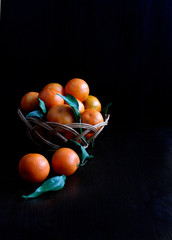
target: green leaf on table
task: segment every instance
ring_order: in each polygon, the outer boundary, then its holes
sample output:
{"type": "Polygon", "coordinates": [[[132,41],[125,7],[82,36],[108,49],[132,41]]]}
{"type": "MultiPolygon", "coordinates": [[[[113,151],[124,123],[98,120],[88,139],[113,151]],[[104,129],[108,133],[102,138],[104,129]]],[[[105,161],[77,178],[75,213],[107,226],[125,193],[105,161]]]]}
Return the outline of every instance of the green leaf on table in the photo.
{"type": "Polygon", "coordinates": [[[65,184],[66,176],[64,175],[59,176],[53,177],[47,180],[39,187],[35,190],[36,191],[28,195],[22,195],[22,198],[27,199],[31,198],[35,198],[49,191],[55,191],[59,190],[63,188],[65,184]]]}
{"type": "Polygon", "coordinates": [[[83,166],[87,163],[88,159],[93,158],[93,156],[88,154],[88,153],[84,147],[82,145],[75,141],[71,139],[70,140],[69,139],[65,145],[66,147],[70,147],[71,148],[77,153],[81,161],[81,164],[80,162],[79,166],[83,166]]]}
{"type": "Polygon", "coordinates": [[[104,107],[103,108],[101,112],[103,116],[104,118],[107,113],[108,113],[109,107],[113,104],[111,103],[108,104],[104,107]]]}
{"type": "Polygon", "coordinates": [[[38,97],[39,102],[39,106],[43,114],[46,114],[47,112],[47,111],[44,101],[43,101],[39,98],[38,97]]]}
{"type": "Polygon", "coordinates": [[[64,96],[59,94],[58,95],[64,99],[69,105],[72,109],[73,111],[77,122],[80,123],[81,121],[81,116],[79,110],[79,105],[75,97],[69,94],[66,95],[68,96],[64,96]]]}
{"type": "Polygon", "coordinates": [[[43,115],[41,111],[40,110],[37,110],[33,111],[27,114],[26,117],[35,117],[39,118],[43,120],[43,115]]]}

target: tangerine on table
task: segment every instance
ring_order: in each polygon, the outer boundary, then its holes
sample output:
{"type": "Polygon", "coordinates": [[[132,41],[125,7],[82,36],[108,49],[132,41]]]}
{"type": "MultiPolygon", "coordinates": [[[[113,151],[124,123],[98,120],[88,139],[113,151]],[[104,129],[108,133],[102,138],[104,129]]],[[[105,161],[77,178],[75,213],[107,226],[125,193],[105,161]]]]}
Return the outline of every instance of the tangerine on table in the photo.
{"type": "Polygon", "coordinates": [[[82,79],[78,78],[74,78],[74,79],[69,80],[65,87],[65,93],[66,95],[69,94],[73,96],[77,99],[81,101],[82,102],[86,100],[89,94],[89,87],[87,83],[82,79]]]}
{"type": "Polygon", "coordinates": [[[25,112],[29,112],[35,110],[39,105],[38,97],[39,93],[37,92],[29,92],[27,93],[22,97],[20,105],[22,110],[27,111],[25,112]]]}
{"type": "MultiPolygon", "coordinates": [[[[81,121],[82,123],[86,123],[91,125],[95,125],[104,121],[102,114],[98,111],[94,109],[86,109],[81,115],[81,121]]],[[[93,136],[94,134],[94,132],[92,131],[88,133],[85,136],[86,140],[87,139],[93,136]]],[[[102,127],[98,128],[99,129],[102,127]]]]}
{"type": "Polygon", "coordinates": [[[63,174],[67,176],[71,175],[78,169],[80,162],[80,160],[76,152],[73,150],[69,148],[59,148],[54,154],[52,158],[52,163],[51,161],[52,168],[55,172],[59,174],[63,174]]]}
{"type": "Polygon", "coordinates": [[[94,109],[100,112],[101,110],[101,104],[99,100],[95,96],[89,95],[87,99],[84,101],[84,105],[86,109],[94,109]]]}
{"type": "Polygon", "coordinates": [[[61,95],[64,95],[64,88],[61,84],[57,83],[50,83],[46,85],[43,89],[48,88],[53,88],[59,92],[60,92],[61,95]]]}
{"type": "Polygon", "coordinates": [[[63,98],[56,94],[61,94],[60,92],[53,88],[44,88],[44,90],[43,88],[41,92],[40,92],[38,97],[43,101],[44,101],[46,108],[49,109],[53,106],[57,105],[61,105],[65,103],[64,102],[63,98]]]}
{"type": "Polygon", "coordinates": [[[61,105],[57,105],[50,108],[47,114],[47,120],[51,122],[55,122],[63,124],[67,124],[75,122],[75,117],[72,109],[69,105],[65,104],[61,105]]]}
{"type": "Polygon", "coordinates": [[[50,171],[50,165],[48,161],[43,155],[35,153],[31,153],[24,155],[21,159],[19,163],[18,169],[20,176],[25,180],[34,183],[39,183],[45,180],[47,177],[50,171]]]}

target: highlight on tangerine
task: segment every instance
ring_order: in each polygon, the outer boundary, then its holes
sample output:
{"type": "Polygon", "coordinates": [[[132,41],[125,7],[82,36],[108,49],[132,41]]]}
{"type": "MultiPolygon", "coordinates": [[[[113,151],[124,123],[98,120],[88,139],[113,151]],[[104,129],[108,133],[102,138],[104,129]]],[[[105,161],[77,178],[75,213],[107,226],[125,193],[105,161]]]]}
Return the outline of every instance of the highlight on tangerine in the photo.
{"type": "Polygon", "coordinates": [[[60,92],[61,95],[64,95],[64,88],[61,84],[57,83],[50,83],[46,85],[46,87],[45,85],[43,89],[49,88],[53,88],[59,92],[60,92]]]}
{"type": "MultiPolygon", "coordinates": [[[[91,125],[95,125],[99,123],[102,123],[104,120],[102,114],[98,111],[94,109],[86,109],[81,115],[81,121],[82,123],[86,123],[91,125]]],[[[92,131],[88,133],[85,136],[86,140],[87,139],[93,136],[94,134],[94,132],[92,131]]],[[[98,128],[99,129],[102,127],[98,128]]]]}
{"type": "Polygon", "coordinates": [[[27,93],[22,97],[20,105],[22,110],[28,112],[35,110],[39,105],[38,97],[39,93],[37,92],[29,92],[27,93]]]}
{"type": "MultiPolygon", "coordinates": [[[[78,109],[81,115],[85,110],[85,107],[83,103],[84,102],[79,101],[81,100],[76,99],[78,103],[79,107],[79,109],[78,109]]],[[[66,102],[64,103],[68,105],[68,103],[66,102]]]]}
{"type": "Polygon", "coordinates": [[[47,120],[51,122],[55,122],[59,123],[64,124],[74,123],[75,121],[75,117],[72,109],[69,105],[65,104],[61,105],[57,105],[50,108],[47,114],[47,120]]]}
{"type": "Polygon", "coordinates": [[[84,105],[80,100],[76,99],[78,103],[79,107],[79,111],[81,115],[85,110],[85,106],[84,105]]]}
{"type": "Polygon", "coordinates": [[[50,165],[48,161],[43,155],[35,153],[31,153],[24,155],[20,160],[18,167],[18,169],[19,173],[22,178],[23,179],[29,182],[35,183],[39,183],[45,180],[49,174],[50,170],[50,165]]]}
{"type": "Polygon", "coordinates": [[[80,161],[79,157],[75,151],[69,148],[65,148],[65,147],[57,150],[54,154],[52,158],[52,163],[51,161],[52,168],[55,172],[61,175],[62,174],[66,175],[67,176],[71,175],[78,169],[80,162],[80,161]]]}
{"type": "Polygon", "coordinates": [[[101,110],[101,104],[97,97],[93,96],[94,95],[89,95],[87,99],[84,101],[84,105],[86,109],[94,109],[100,112],[101,110]]]}
{"type": "Polygon", "coordinates": [[[43,88],[41,92],[40,92],[38,97],[43,101],[44,101],[46,108],[49,109],[54,106],[56,105],[60,105],[64,104],[64,99],[58,95],[56,94],[61,94],[60,92],[53,88],[44,88],[44,90],[43,88]]]}
{"type": "Polygon", "coordinates": [[[86,100],[89,94],[89,87],[87,83],[82,79],[78,78],[74,78],[67,82],[67,83],[65,87],[65,93],[66,95],[69,94],[73,96],[77,99],[81,101],[82,102],[86,100]]]}

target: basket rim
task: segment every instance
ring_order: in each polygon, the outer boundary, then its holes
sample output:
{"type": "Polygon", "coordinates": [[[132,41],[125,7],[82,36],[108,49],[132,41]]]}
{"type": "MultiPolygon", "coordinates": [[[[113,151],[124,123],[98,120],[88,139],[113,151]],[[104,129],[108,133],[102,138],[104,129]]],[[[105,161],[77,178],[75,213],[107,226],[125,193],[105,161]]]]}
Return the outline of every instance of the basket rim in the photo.
{"type": "Polygon", "coordinates": [[[92,140],[96,138],[108,123],[110,116],[110,114],[105,114],[105,117],[104,122],[94,125],[89,124],[85,123],[77,123],[63,124],[55,122],[44,121],[35,117],[25,117],[23,113],[19,107],[17,111],[21,121],[24,122],[27,128],[27,132],[32,141],[35,142],[32,135],[36,133],[36,134],[41,140],[43,142],[51,148],[56,149],[60,148],[59,147],[59,146],[43,138],[37,131],[38,127],[42,127],[50,132],[49,133],[50,140],[53,135],[55,135],[60,138],[61,138],[62,141],[66,142],[69,140],[62,136],[59,132],[59,130],[66,130],[70,132],[75,136],[74,140],[76,141],[80,139],[83,146],[83,147],[87,148],[92,140]],[[94,131],[94,135],[88,139],[87,140],[83,137],[90,131],[94,131]],[[74,129],[82,129],[81,133],[80,133],[74,129]]]}
{"type": "MultiPolygon", "coordinates": [[[[105,114],[105,120],[102,122],[95,125],[93,125],[86,123],[75,123],[63,124],[55,122],[47,121],[42,121],[42,120],[35,117],[25,117],[20,108],[19,108],[17,112],[18,112],[19,117],[23,119],[24,121],[24,119],[31,121],[35,121],[39,124],[40,122],[44,123],[48,123],[49,124],[63,127],[66,126],[73,128],[88,128],[93,131],[97,132],[97,128],[102,126],[107,125],[110,117],[110,114],[105,114]]],[[[28,127],[32,126],[29,124],[28,124],[28,127]]],[[[28,123],[28,121],[26,121],[27,123],[28,123]]]]}

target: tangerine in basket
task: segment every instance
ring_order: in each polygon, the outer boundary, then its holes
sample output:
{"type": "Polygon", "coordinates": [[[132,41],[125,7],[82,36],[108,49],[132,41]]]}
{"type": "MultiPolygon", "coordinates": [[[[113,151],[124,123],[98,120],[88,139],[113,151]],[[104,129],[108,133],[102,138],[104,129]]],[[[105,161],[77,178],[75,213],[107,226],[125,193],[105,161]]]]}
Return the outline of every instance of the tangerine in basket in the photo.
{"type": "Polygon", "coordinates": [[[52,163],[51,161],[52,168],[56,173],[61,174],[68,176],[73,174],[78,168],[80,163],[80,161],[79,157],[75,151],[69,148],[59,148],[54,154],[52,158],[52,163]]]}
{"type": "Polygon", "coordinates": [[[65,87],[65,93],[66,95],[69,94],[73,96],[77,99],[81,101],[82,102],[86,100],[89,94],[89,87],[87,83],[82,79],[78,78],[74,78],[74,79],[69,80],[65,87]]]}
{"type": "Polygon", "coordinates": [[[84,105],[86,109],[94,109],[100,112],[101,110],[101,104],[99,100],[95,96],[89,95],[87,99],[85,100],[84,105]]]}
{"type": "Polygon", "coordinates": [[[21,159],[19,163],[18,170],[21,177],[25,180],[29,182],[35,183],[39,183],[45,180],[49,174],[50,170],[50,165],[48,161],[43,155],[35,153],[30,153],[25,155],[21,158],[21,159]]]}
{"type": "Polygon", "coordinates": [[[28,112],[35,110],[39,105],[38,97],[39,93],[37,92],[29,92],[27,93],[22,97],[20,105],[22,110],[28,112]]]}
{"type": "Polygon", "coordinates": [[[84,105],[80,100],[76,99],[79,105],[79,111],[81,115],[85,110],[85,106],[84,105]]]}
{"type": "Polygon", "coordinates": [[[50,108],[47,114],[47,120],[51,122],[55,122],[63,124],[67,124],[75,122],[75,117],[72,109],[69,105],[65,104],[61,105],[57,105],[50,108]]]}
{"type": "Polygon", "coordinates": [[[63,98],[62,98],[58,95],[56,94],[61,94],[60,92],[53,88],[43,88],[41,92],[40,92],[38,97],[43,101],[44,101],[46,108],[49,109],[53,106],[57,105],[61,105],[65,103],[64,102],[63,98]]]}
{"type": "MultiPolygon", "coordinates": [[[[85,110],[85,106],[84,105],[80,100],[76,99],[78,103],[79,107],[79,111],[81,115],[85,110]]],[[[68,105],[68,103],[66,102],[64,103],[68,105]]]]}
{"type": "MultiPolygon", "coordinates": [[[[102,114],[98,111],[94,109],[86,109],[81,115],[81,121],[82,123],[86,123],[91,125],[95,125],[104,121],[102,114]]],[[[92,131],[88,133],[85,136],[86,140],[87,139],[93,136],[94,134],[94,132],[92,131]]],[[[99,129],[102,127],[98,128],[99,129]]]]}
{"type": "Polygon", "coordinates": [[[43,89],[48,88],[53,88],[59,92],[60,92],[61,95],[64,95],[64,88],[61,84],[57,83],[50,83],[46,85],[43,89]]]}

